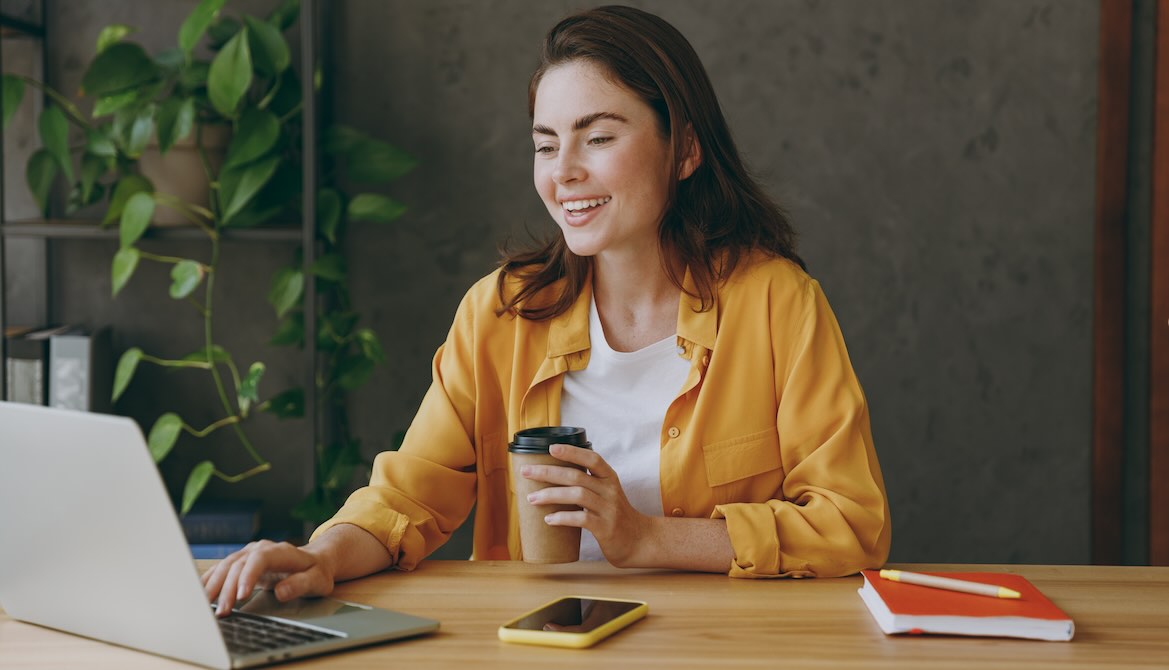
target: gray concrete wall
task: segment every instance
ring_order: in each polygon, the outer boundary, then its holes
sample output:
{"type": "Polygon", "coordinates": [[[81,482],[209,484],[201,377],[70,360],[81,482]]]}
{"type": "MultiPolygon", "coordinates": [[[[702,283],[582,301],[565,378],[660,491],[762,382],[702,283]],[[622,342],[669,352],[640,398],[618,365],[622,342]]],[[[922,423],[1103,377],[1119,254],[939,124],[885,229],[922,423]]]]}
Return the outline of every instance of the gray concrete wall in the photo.
{"type": "MultiPolygon", "coordinates": [[[[988,0],[977,2],[894,1],[635,2],[671,20],[691,41],[708,68],[737,140],[758,176],[789,208],[802,237],[802,251],[837,312],[872,408],[873,426],[894,512],[894,560],[1080,563],[1089,560],[1090,340],[1096,83],[1097,3],[1093,0],[1055,2],[988,0]]],[[[420,158],[421,167],[391,191],[413,209],[397,226],[364,229],[352,240],[355,293],[395,352],[373,382],[385,390],[356,399],[353,414],[372,447],[385,447],[391,429],[407,425],[426,385],[429,356],[444,336],[458,300],[470,282],[493,267],[496,240],[526,228],[547,229],[546,215],[531,185],[526,85],[543,33],[565,12],[583,3],[506,1],[364,2],[336,2],[334,112],[340,120],[392,139],[420,158]]]]}
{"type": "MultiPolygon", "coordinates": [[[[632,3],[663,15],[689,37],[707,66],[737,140],[761,181],[788,207],[801,234],[801,251],[836,310],[869,401],[894,516],[893,560],[1080,563],[1089,560],[1091,320],[1097,1],[961,0],[708,2],[662,0],[632,3]]],[[[429,363],[467,286],[494,267],[499,239],[550,226],[532,185],[526,86],[543,32],[578,3],[510,0],[329,1],[331,112],[337,119],[393,142],[420,158],[420,168],[387,191],[410,206],[407,216],[392,225],[362,225],[353,231],[349,253],[355,300],[388,346],[389,361],[351,405],[356,428],[371,456],[407,426],[429,382],[429,363]]],[[[59,318],[117,322],[119,341],[182,351],[194,346],[170,326],[181,310],[144,281],[113,303],[107,299],[110,244],[59,244],[59,318]]],[[[124,1],[85,10],[90,3],[53,3],[55,28],[73,36],[53,58],[54,77],[79,78],[80,56],[106,22],[145,23],[146,40],[169,39],[192,2],[124,1]]],[[[224,338],[273,364],[270,376],[296,377],[296,360],[248,343],[273,323],[255,286],[223,299],[224,338]]],[[[275,515],[297,497],[305,442],[287,427],[260,425],[257,429],[278,467],[248,492],[266,496],[275,515]]],[[[290,250],[242,243],[229,252],[230,271],[242,285],[264,284],[290,250]]],[[[154,375],[156,387],[135,389],[127,407],[144,418],[200,389],[177,385],[176,375],[154,375]]],[[[443,552],[450,557],[469,553],[465,532],[443,552]]]]}

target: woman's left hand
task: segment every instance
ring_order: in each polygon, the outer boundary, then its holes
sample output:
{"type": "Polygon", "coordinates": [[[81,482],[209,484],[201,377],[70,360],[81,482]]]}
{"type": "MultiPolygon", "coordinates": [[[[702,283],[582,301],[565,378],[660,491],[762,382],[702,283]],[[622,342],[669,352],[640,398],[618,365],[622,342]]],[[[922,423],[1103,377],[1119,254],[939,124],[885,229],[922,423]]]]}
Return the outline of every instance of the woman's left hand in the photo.
{"type": "Polygon", "coordinates": [[[568,445],[558,444],[551,446],[550,453],[554,458],[585,467],[589,473],[569,467],[550,465],[529,465],[521,468],[521,474],[529,479],[551,485],[529,495],[528,501],[533,505],[559,504],[580,506],[581,510],[552,512],[545,517],[546,524],[558,526],[575,526],[589,530],[593,535],[606,559],[615,566],[622,567],[631,564],[639,543],[645,543],[651,529],[651,518],[636,510],[627,499],[616,472],[594,451],[568,445]]]}

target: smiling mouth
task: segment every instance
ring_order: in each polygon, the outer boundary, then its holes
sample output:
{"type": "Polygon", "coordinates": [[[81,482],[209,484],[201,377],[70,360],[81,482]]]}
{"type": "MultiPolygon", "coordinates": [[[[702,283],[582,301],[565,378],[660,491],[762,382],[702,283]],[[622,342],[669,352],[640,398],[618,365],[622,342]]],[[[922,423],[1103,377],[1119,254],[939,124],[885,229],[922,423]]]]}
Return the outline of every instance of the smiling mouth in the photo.
{"type": "Polygon", "coordinates": [[[581,200],[567,201],[563,202],[562,206],[569,216],[580,215],[594,211],[605,205],[612,199],[610,195],[601,198],[581,200]]]}

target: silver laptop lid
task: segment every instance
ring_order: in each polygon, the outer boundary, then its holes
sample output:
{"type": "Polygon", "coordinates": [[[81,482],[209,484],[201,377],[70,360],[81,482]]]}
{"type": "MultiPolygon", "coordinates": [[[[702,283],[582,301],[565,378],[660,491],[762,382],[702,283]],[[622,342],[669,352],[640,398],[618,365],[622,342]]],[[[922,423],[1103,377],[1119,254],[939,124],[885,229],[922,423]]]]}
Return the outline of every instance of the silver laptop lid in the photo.
{"type": "Polygon", "coordinates": [[[230,661],[173,508],[137,424],[127,418],[0,402],[0,604],[14,618],[211,667],[228,668],[230,661]]]}

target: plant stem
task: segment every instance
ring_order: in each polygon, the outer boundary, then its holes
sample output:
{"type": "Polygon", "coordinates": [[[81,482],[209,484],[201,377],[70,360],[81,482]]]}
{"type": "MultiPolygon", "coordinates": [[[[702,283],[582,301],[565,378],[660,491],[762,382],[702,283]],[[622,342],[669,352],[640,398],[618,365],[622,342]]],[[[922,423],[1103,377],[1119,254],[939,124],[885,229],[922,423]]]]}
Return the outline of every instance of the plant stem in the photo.
{"type": "MultiPolygon", "coordinates": [[[[209,270],[206,281],[206,294],[204,320],[204,330],[205,344],[208,360],[212,361],[213,340],[212,336],[213,310],[213,294],[215,273],[209,270]]],[[[230,415],[235,415],[235,410],[228,399],[221,375],[216,365],[211,365],[210,370],[219,396],[225,412],[230,415]]],[[[233,423],[232,427],[241,443],[254,460],[264,468],[260,472],[268,469],[269,465],[259,454],[237,422],[233,423]]],[[[211,241],[212,247],[212,255],[210,266],[212,270],[217,266],[220,248],[220,241],[214,237],[211,241]]]]}
{"type": "Polygon", "coordinates": [[[184,423],[183,428],[192,435],[199,438],[205,437],[216,430],[225,426],[239,423],[243,419],[238,415],[233,415],[219,420],[209,425],[201,430],[196,430],[184,423]]]}
{"type": "Polygon", "coordinates": [[[41,90],[58,104],[74,123],[85,129],[92,129],[92,125],[86,120],[74,103],[66,98],[55,90],[39,81],[23,75],[16,75],[20,80],[41,90]]]}
{"type": "MultiPolygon", "coordinates": [[[[144,258],[158,262],[172,264],[176,264],[192,259],[155,254],[143,251],[139,248],[139,255],[144,258]]],[[[209,279],[213,274],[213,265],[204,264],[200,264],[207,274],[209,279]]]]}
{"type": "Polygon", "coordinates": [[[211,369],[211,363],[200,361],[172,360],[159,358],[143,353],[142,360],[164,367],[194,368],[203,369],[211,369]]]}
{"type": "Polygon", "coordinates": [[[206,218],[213,218],[210,212],[202,208],[197,208],[184,202],[176,197],[166,193],[159,192],[155,192],[154,197],[159,203],[177,212],[203,230],[207,235],[213,239],[217,237],[218,233],[199,218],[199,215],[210,215],[206,218]]]}
{"type": "Polygon", "coordinates": [[[242,473],[235,475],[227,475],[216,469],[212,471],[215,476],[228,483],[236,483],[242,480],[269,470],[271,466],[269,462],[264,462],[242,473]]]}

